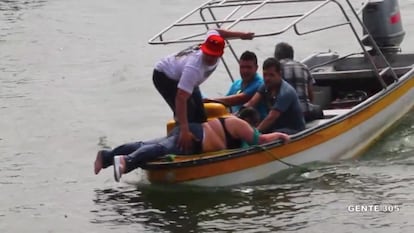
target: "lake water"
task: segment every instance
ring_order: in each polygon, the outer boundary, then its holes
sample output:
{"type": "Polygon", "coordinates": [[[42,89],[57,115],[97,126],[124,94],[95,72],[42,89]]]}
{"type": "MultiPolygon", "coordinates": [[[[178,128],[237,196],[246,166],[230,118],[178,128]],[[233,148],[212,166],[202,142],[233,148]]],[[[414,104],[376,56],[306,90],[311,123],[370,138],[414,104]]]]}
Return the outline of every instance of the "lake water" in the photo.
{"type": "MultiPolygon", "coordinates": [[[[255,232],[412,232],[414,228],[414,111],[410,112],[380,139],[357,161],[345,161],[335,164],[311,164],[312,172],[303,174],[292,169],[255,185],[221,189],[210,189],[148,185],[139,171],[126,176],[121,183],[114,183],[111,169],[104,170],[98,177],[93,174],[93,160],[98,149],[140,139],[157,137],[165,133],[165,123],[172,114],[152,85],[151,77],[153,65],[160,57],[177,50],[177,46],[151,46],[146,42],[156,33],[203,1],[168,0],[100,0],[49,1],[45,0],[8,0],[0,3],[0,233],[33,232],[255,232]],[[359,211],[361,207],[377,206],[382,211],[359,211]]],[[[407,36],[402,46],[405,50],[413,52],[414,0],[402,0],[400,4],[407,36]]],[[[217,72],[219,77],[208,80],[203,89],[209,95],[224,94],[229,84],[222,69],[217,72]]],[[[269,51],[257,49],[260,57],[271,56],[273,47],[269,51]]],[[[302,58],[309,52],[309,48],[303,46],[298,53],[302,58]]]]}

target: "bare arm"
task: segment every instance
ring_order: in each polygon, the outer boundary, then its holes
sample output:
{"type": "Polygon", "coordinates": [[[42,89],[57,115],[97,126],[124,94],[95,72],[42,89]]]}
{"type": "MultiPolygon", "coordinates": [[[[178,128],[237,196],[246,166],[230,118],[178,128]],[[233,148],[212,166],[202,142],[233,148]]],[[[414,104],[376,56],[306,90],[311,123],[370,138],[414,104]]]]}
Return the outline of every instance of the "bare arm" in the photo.
{"type": "Polygon", "coordinates": [[[245,32],[233,31],[222,29],[215,29],[220,35],[222,37],[225,39],[238,38],[242,39],[249,40],[253,39],[254,35],[254,33],[250,32],[245,32]]]}
{"type": "Polygon", "coordinates": [[[188,123],[187,114],[187,101],[190,96],[190,94],[178,88],[177,93],[175,100],[175,103],[176,107],[175,111],[178,123],[179,123],[180,131],[178,142],[179,147],[184,150],[187,151],[191,148],[192,144],[192,140],[196,137],[190,132],[188,123]]]}
{"type": "Polygon", "coordinates": [[[239,94],[238,94],[227,96],[222,97],[213,99],[214,100],[221,102],[228,106],[242,105],[243,104],[247,102],[252,97],[240,92],[239,94]]]}
{"type": "Polygon", "coordinates": [[[259,125],[258,127],[257,127],[260,132],[264,132],[268,130],[271,126],[277,119],[280,115],[280,112],[276,110],[271,110],[267,116],[265,118],[259,125]]]}
{"type": "Polygon", "coordinates": [[[231,135],[244,141],[250,144],[253,143],[254,137],[254,131],[252,127],[245,121],[239,118],[236,117],[226,118],[226,126],[229,131],[231,135]]]}
{"type": "MultiPolygon", "coordinates": [[[[250,144],[254,144],[254,135],[255,133],[252,127],[245,121],[235,117],[233,117],[226,120],[226,125],[233,136],[233,134],[237,137],[250,144]]],[[[275,132],[274,133],[264,134],[259,135],[258,142],[258,144],[262,144],[280,139],[284,141],[285,143],[289,141],[289,135],[283,133],[275,132]]]]}
{"type": "Polygon", "coordinates": [[[176,108],[175,111],[177,119],[180,125],[181,130],[188,130],[187,110],[187,101],[190,95],[190,94],[178,88],[177,93],[175,100],[175,104],[176,108]]]}
{"type": "Polygon", "coordinates": [[[243,105],[246,107],[254,107],[258,104],[262,97],[260,93],[256,92],[250,100],[245,104],[243,105]]]}
{"type": "Polygon", "coordinates": [[[277,132],[272,132],[274,133],[262,134],[259,137],[259,144],[263,144],[266,143],[280,139],[281,140],[285,143],[289,142],[290,138],[288,134],[277,132]]]}

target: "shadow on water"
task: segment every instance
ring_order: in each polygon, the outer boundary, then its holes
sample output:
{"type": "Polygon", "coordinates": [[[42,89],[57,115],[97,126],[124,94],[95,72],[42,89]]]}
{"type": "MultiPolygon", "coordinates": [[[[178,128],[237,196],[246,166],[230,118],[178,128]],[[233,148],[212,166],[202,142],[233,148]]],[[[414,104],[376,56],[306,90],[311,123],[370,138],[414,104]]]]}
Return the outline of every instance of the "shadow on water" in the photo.
{"type": "Polygon", "coordinates": [[[307,227],[308,223],[305,219],[299,219],[300,214],[308,213],[314,209],[337,200],[328,198],[318,202],[314,202],[314,195],[325,195],[332,192],[337,192],[338,184],[345,184],[347,180],[352,179],[356,175],[340,171],[332,164],[314,164],[311,166],[321,168],[310,172],[315,174],[303,173],[297,169],[289,169],[266,180],[249,185],[238,186],[229,188],[206,188],[178,185],[143,185],[124,187],[117,189],[96,189],[94,201],[98,209],[94,210],[96,218],[92,220],[93,223],[119,227],[123,225],[128,227],[143,226],[149,232],[162,230],[170,232],[233,232],[237,230],[246,230],[261,229],[257,232],[264,232],[286,230],[298,230],[307,227]]]}
{"type": "Polygon", "coordinates": [[[112,189],[100,190],[96,190],[96,199],[94,200],[98,207],[95,223],[104,223],[112,225],[133,224],[143,225],[147,231],[158,231],[160,229],[168,230],[174,232],[195,232],[199,223],[203,221],[202,213],[215,209],[223,203],[227,203],[231,205],[236,205],[242,198],[229,191],[219,190],[211,190],[182,187],[164,187],[151,185],[153,186],[139,187],[136,189],[122,189],[118,190],[112,189]]]}
{"type": "Polygon", "coordinates": [[[93,212],[96,217],[90,222],[117,228],[125,227],[129,228],[142,227],[148,232],[229,232],[240,231],[263,232],[286,231],[298,231],[332,218],[332,221],[338,221],[329,213],[336,212],[346,212],[346,206],[358,203],[383,204],[385,199],[388,204],[399,205],[407,204],[410,196],[404,192],[406,185],[414,185],[414,176],[405,175],[403,180],[399,175],[386,171],[381,167],[373,167],[372,161],[343,161],[336,163],[315,163],[307,165],[312,167],[312,171],[304,173],[297,169],[289,169],[258,183],[227,188],[206,188],[178,185],[157,185],[141,184],[133,186],[123,186],[118,188],[96,189],[94,201],[96,208],[93,212]],[[313,215],[316,210],[321,215],[313,215]],[[327,215],[322,213],[326,210],[327,215]]]}
{"type": "MultiPolygon", "coordinates": [[[[285,185],[261,186],[249,186],[227,189],[190,187],[186,186],[143,186],[133,189],[116,189],[95,190],[96,196],[95,202],[98,207],[96,211],[96,219],[91,222],[102,224],[119,226],[120,225],[143,225],[148,232],[164,230],[170,232],[208,232],[244,230],[260,227],[264,229],[279,230],[282,226],[261,226],[262,224],[254,223],[255,219],[275,218],[278,213],[293,213],[303,211],[304,208],[300,208],[289,200],[290,195],[301,195],[297,193],[299,186],[286,184],[285,185]]],[[[299,226],[304,224],[296,221],[290,228],[299,226]]],[[[289,214],[284,218],[289,218],[289,214]]]]}

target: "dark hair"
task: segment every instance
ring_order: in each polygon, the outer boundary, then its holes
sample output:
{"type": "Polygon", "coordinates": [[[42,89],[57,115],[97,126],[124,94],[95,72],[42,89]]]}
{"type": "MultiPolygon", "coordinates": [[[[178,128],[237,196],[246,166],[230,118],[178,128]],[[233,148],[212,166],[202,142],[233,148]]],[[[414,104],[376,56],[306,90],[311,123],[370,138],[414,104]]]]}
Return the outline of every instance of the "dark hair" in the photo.
{"type": "Polygon", "coordinates": [[[250,125],[255,126],[260,122],[260,115],[258,111],[255,108],[251,107],[244,107],[239,111],[238,116],[241,120],[242,119],[250,124],[250,125]]]}
{"type": "Polygon", "coordinates": [[[245,51],[245,53],[244,51],[240,57],[240,60],[250,61],[254,61],[254,62],[257,66],[257,57],[255,53],[250,51],[245,51]]]}
{"type": "Polygon", "coordinates": [[[293,59],[294,55],[294,51],[292,46],[287,43],[283,42],[279,43],[275,46],[275,48],[274,56],[277,60],[286,59],[284,58],[293,59]]]}
{"type": "Polygon", "coordinates": [[[279,72],[280,74],[281,69],[281,65],[279,61],[275,58],[272,57],[268,58],[263,62],[263,70],[266,69],[273,67],[275,68],[276,72],[279,72]]]}

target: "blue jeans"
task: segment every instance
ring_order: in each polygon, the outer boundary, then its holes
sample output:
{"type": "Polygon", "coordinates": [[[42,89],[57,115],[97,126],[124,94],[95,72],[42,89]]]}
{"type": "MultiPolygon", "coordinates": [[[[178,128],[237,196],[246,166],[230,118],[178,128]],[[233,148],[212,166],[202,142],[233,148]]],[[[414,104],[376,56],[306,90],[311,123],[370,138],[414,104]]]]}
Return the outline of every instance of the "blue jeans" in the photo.
{"type": "Polygon", "coordinates": [[[141,166],[147,162],[169,154],[184,155],[202,153],[203,130],[202,125],[197,123],[190,123],[189,126],[190,130],[198,140],[193,142],[192,149],[187,152],[182,151],[177,145],[177,141],[179,136],[180,131],[178,127],[175,127],[168,136],[147,141],[143,141],[127,143],[117,147],[112,150],[103,150],[101,151],[103,163],[103,168],[113,165],[113,158],[118,155],[125,155],[126,167],[126,172],[129,172],[141,166]]]}

